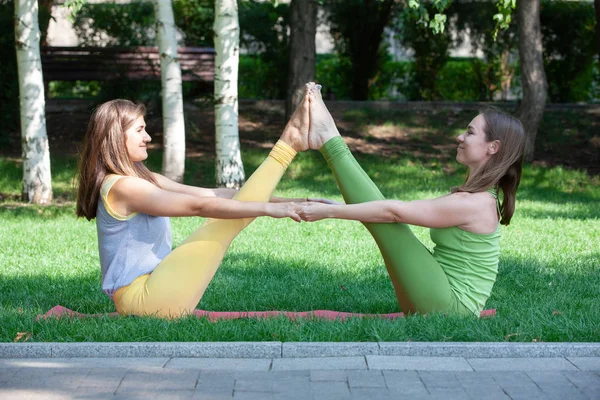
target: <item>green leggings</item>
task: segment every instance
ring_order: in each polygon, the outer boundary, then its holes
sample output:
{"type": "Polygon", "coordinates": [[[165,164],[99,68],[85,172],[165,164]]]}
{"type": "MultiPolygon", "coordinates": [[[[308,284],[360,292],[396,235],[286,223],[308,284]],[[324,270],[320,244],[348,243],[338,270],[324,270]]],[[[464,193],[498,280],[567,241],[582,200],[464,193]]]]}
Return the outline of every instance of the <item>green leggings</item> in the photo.
{"type": "MultiPolygon", "coordinates": [[[[455,314],[472,315],[470,311],[461,303],[451,289],[446,275],[441,266],[428,250],[415,236],[406,224],[394,223],[364,223],[378,245],[394,287],[398,302],[403,311],[409,313],[427,313],[437,311],[455,314]]],[[[346,203],[351,204],[386,199],[358,163],[341,137],[336,137],[326,142],[320,150],[331,169],[346,203]]]]}

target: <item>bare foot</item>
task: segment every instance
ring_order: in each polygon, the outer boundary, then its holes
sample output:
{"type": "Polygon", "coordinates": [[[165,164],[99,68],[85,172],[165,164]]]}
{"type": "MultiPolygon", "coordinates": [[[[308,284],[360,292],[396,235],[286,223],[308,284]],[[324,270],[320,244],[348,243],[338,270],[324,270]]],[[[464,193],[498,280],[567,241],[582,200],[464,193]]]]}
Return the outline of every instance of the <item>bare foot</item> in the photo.
{"type": "Polygon", "coordinates": [[[305,84],[305,95],[302,101],[298,106],[288,122],[281,136],[281,140],[289,145],[298,152],[309,149],[309,126],[310,120],[309,118],[310,108],[308,96],[308,90],[309,84],[305,84]]]}
{"type": "Polygon", "coordinates": [[[334,137],[340,136],[339,132],[331,115],[323,102],[321,94],[321,85],[316,85],[311,83],[308,90],[310,102],[310,119],[309,142],[309,147],[316,150],[320,149],[321,146],[334,137]]]}

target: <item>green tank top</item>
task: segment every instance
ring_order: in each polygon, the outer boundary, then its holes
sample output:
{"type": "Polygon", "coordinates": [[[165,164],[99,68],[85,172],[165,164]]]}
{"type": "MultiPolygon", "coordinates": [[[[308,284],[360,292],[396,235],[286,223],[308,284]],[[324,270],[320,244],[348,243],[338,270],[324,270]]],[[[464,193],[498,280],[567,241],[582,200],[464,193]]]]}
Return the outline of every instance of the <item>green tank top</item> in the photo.
{"type": "MultiPolygon", "coordinates": [[[[500,224],[492,234],[479,234],[466,231],[458,227],[442,228],[430,228],[430,236],[435,245],[433,255],[442,267],[448,279],[451,288],[461,303],[475,314],[479,315],[491,293],[497,275],[500,251],[500,224]]],[[[487,191],[496,199],[498,213],[500,213],[497,193],[493,188],[487,191]]]]}

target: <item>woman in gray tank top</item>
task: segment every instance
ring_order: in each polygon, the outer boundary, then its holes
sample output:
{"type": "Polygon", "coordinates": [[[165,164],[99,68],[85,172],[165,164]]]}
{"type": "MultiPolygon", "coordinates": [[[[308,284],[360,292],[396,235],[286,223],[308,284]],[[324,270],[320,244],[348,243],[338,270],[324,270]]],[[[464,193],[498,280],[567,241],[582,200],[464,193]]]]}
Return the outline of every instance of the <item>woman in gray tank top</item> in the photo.
{"type": "Polygon", "coordinates": [[[89,220],[96,218],[103,290],[114,301],[118,313],[167,317],[177,317],[193,311],[215,273],[232,240],[256,217],[290,218],[299,222],[297,202],[306,199],[284,199],[272,197],[274,190],[296,153],[308,149],[309,101],[306,95],[286,126],[281,137],[265,160],[239,191],[232,189],[211,189],[188,186],[173,181],[159,174],[150,172],[143,163],[147,156],[147,145],[151,140],[144,120],[145,106],[125,100],[114,100],[103,104],[95,109],[90,119],[79,167],[79,182],[76,214],[89,220]],[[198,216],[209,218],[172,252],[169,217],[198,216]]]}

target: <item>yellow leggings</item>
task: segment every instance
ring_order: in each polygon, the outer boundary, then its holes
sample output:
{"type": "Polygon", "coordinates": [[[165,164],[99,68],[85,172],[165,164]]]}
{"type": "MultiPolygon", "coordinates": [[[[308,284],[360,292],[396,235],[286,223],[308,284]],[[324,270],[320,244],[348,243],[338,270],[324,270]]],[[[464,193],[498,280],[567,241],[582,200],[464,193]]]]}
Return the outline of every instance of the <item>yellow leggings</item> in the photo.
{"type": "MultiPolygon", "coordinates": [[[[227,220],[219,219],[208,219],[194,232],[189,236],[160,263],[152,273],[140,276],[129,285],[118,289],[113,298],[117,310],[120,314],[151,315],[162,317],[177,317],[193,312],[217,270],[228,248],[235,237],[255,219],[253,218],[227,220]]],[[[283,141],[278,141],[269,155],[232,199],[241,201],[268,202],[285,171],[297,152],[283,141]]]]}

